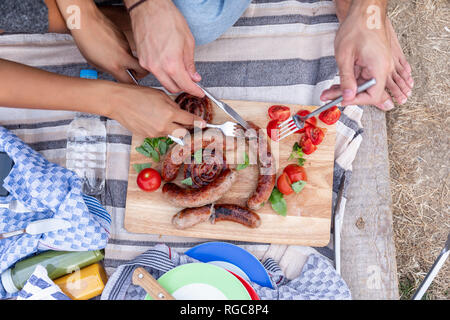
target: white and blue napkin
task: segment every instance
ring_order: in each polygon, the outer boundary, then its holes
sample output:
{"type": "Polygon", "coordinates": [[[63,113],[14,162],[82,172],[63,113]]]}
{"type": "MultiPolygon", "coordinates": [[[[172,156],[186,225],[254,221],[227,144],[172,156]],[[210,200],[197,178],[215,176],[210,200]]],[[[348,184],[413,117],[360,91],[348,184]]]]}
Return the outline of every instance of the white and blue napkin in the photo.
{"type": "MultiPolygon", "coordinates": [[[[0,234],[25,228],[30,222],[47,218],[60,218],[71,222],[71,227],[67,229],[54,231],[38,235],[24,234],[0,240],[0,274],[18,261],[39,251],[51,250],[70,251],[80,251],[97,250],[105,248],[109,237],[111,220],[110,215],[95,198],[82,194],[82,182],[74,172],[48,161],[40,154],[29,147],[16,136],[0,125],[0,151],[6,152],[13,161],[14,165],[8,177],[4,180],[3,187],[9,191],[9,196],[0,198],[0,203],[8,203],[14,200],[18,201],[30,211],[28,212],[15,212],[5,208],[0,208],[0,234]]],[[[2,298],[4,291],[0,284],[0,298],[2,298]]]]}
{"type": "Polygon", "coordinates": [[[22,289],[18,295],[17,300],[71,300],[68,296],[64,294],[61,290],[48,276],[47,270],[41,265],[37,265],[33,273],[22,289]]]}

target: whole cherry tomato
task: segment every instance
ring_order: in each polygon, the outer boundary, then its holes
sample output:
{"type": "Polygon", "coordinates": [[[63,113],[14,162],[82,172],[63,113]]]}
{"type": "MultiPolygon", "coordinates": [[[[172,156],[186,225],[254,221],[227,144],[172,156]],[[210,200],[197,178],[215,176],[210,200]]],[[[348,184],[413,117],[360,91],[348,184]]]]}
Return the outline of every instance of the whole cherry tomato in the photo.
{"type": "Polygon", "coordinates": [[[318,145],[323,141],[324,135],[324,131],[319,127],[308,127],[307,129],[306,127],[305,135],[309,138],[311,139],[312,144],[317,145],[318,145]]]}
{"type": "Polygon", "coordinates": [[[312,153],[317,149],[316,145],[313,144],[310,138],[305,135],[303,135],[300,140],[300,143],[299,143],[302,149],[303,153],[307,154],[311,154],[312,153]]]}
{"type": "Polygon", "coordinates": [[[277,187],[279,191],[285,195],[288,195],[294,192],[294,191],[291,186],[292,183],[291,182],[287,174],[283,172],[279,177],[277,181],[277,187]]]}
{"type": "Polygon", "coordinates": [[[267,128],[267,133],[270,138],[275,141],[278,141],[279,135],[279,131],[278,127],[277,127],[280,122],[277,120],[273,120],[269,122],[267,128]]]}
{"type": "Polygon", "coordinates": [[[331,125],[335,123],[339,120],[341,113],[341,112],[337,106],[334,106],[329,109],[324,111],[319,114],[319,119],[323,122],[328,125],[331,125]]]}
{"type": "Polygon", "coordinates": [[[289,107],[281,105],[272,105],[268,110],[269,117],[273,120],[277,120],[281,122],[286,120],[288,119],[290,115],[290,111],[289,107]]]}
{"type": "MultiPolygon", "coordinates": [[[[307,119],[303,128],[296,131],[295,133],[304,133],[307,127],[315,127],[317,123],[317,119],[314,117],[310,117],[312,118],[307,119]]],[[[302,117],[307,115],[311,112],[308,110],[301,110],[297,112],[297,115],[302,116],[302,117]]]]}
{"type": "Polygon", "coordinates": [[[138,174],[137,181],[138,186],[143,190],[149,192],[157,190],[160,187],[161,183],[161,177],[159,173],[155,170],[151,168],[148,168],[144,169],[138,174]]]}
{"type": "Polygon", "coordinates": [[[294,183],[301,180],[302,181],[307,181],[307,176],[304,167],[300,166],[296,164],[290,164],[284,168],[283,172],[286,173],[291,183],[294,183]]]}

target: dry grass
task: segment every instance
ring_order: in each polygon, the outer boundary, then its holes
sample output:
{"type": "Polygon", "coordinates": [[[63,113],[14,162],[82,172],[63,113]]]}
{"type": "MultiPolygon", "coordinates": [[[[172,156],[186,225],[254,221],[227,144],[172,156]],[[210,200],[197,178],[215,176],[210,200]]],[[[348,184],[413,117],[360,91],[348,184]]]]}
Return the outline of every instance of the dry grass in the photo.
{"type": "MultiPolygon", "coordinates": [[[[393,201],[394,229],[401,298],[410,298],[435,260],[443,246],[450,231],[449,196],[449,151],[450,61],[450,3],[446,0],[418,0],[414,1],[391,0],[389,14],[408,60],[412,66],[415,83],[413,94],[406,104],[388,113],[388,130],[391,182],[393,201]]],[[[427,293],[428,299],[450,299],[449,291],[450,285],[450,262],[447,261],[427,293]]]]}

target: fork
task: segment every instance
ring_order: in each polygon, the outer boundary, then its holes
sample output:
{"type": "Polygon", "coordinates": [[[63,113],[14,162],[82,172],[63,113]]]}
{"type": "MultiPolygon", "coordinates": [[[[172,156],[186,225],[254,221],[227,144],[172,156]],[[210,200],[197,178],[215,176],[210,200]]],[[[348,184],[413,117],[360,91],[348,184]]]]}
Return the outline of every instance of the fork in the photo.
{"type": "MultiPolygon", "coordinates": [[[[296,114],[278,125],[279,131],[278,137],[279,135],[278,141],[283,139],[295,132],[299,129],[303,129],[305,122],[310,118],[330,108],[343,101],[343,97],[341,96],[336,99],[313,111],[305,116],[300,116],[296,114]]],[[[357,89],[357,93],[361,93],[376,84],[375,78],[372,79],[359,86],[357,89]]]]}
{"type": "Polygon", "coordinates": [[[220,129],[225,136],[236,137],[238,136],[237,131],[240,126],[236,123],[229,121],[219,125],[209,124],[207,122],[206,127],[209,128],[213,128],[220,129]]]}

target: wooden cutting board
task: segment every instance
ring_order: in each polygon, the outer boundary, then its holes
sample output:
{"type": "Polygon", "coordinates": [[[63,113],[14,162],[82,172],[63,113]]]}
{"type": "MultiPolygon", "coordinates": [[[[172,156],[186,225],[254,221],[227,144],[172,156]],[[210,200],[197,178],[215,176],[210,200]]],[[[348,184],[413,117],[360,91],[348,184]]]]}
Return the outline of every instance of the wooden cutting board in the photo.
{"type": "MultiPolygon", "coordinates": [[[[305,156],[306,162],[304,166],[307,173],[308,183],[299,194],[292,194],[285,197],[288,207],[288,213],[286,217],[278,215],[271,207],[270,202],[257,212],[261,218],[261,226],[253,230],[233,222],[202,223],[186,230],[179,230],[172,226],[171,221],[173,215],[182,209],[169,204],[163,197],[160,189],[154,192],[148,193],[139,189],[136,182],[137,174],[132,164],[153,162],[148,158],[142,155],[135,150],[137,146],[141,145],[145,137],[139,136],[133,136],[131,149],[125,220],[125,227],[129,232],[228,240],[313,246],[324,246],[328,244],[330,235],[334,155],[336,133],[335,125],[330,126],[326,125],[318,119],[318,126],[327,129],[324,140],[313,154],[305,156]]],[[[238,171],[238,179],[231,189],[218,203],[233,203],[243,205],[256,186],[258,169],[256,165],[250,165],[245,169],[238,171]]],[[[266,128],[269,119],[267,112],[268,108],[275,103],[240,101],[225,101],[245,119],[252,121],[262,128],[266,128]]],[[[294,134],[278,143],[272,142],[272,150],[277,162],[277,173],[280,174],[285,166],[296,161],[288,160],[295,142],[299,140],[299,134],[294,134]]],[[[232,119],[213,104],[214,108],[214,117],[212,123],[219,124],[232,119]]],[[[283,104],[290,107],[292,114],[302,109],[313,110],[318,107],[283,104]]],[[[160,172],[160,163],[152,163],[152,167],[160,172]]],[[[181,169],[177,182],[182,179],[181,169]]]]}

